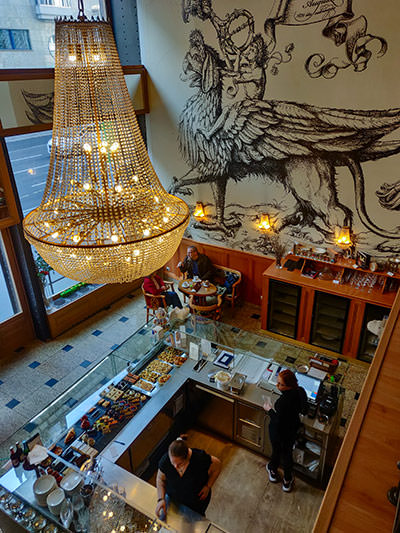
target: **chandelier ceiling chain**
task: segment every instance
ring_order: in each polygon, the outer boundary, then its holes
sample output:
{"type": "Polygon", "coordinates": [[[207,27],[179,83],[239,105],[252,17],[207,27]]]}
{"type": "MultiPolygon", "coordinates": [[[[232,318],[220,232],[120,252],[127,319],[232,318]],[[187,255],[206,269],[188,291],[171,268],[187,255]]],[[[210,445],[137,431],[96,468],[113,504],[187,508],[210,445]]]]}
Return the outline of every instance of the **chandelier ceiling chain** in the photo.
{"type": "Polygon", "coordinates": [[[136,118],[120,64],[110,24],[103,20],[89,21],[83,11],[83,0],[78,0],[79,14],[77,20],[56,19],[55,97],[52,145],[48,176],[41,204],[24,219],[25,235],[41,256],[58,272],[74,280],[96,283],[129,282],[162,267],[175,253],[189,220],[189,209],[181,199],[167,193],[161,184],[150,161],[136,118]]]}

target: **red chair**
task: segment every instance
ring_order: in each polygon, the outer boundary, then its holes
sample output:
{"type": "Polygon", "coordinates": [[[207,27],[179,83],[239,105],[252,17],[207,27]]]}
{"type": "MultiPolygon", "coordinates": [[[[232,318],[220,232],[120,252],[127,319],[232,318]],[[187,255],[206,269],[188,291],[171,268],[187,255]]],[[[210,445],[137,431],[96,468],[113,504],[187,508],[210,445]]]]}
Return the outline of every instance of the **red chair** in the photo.
{"type": "MultiPolygon", "coordinates": [[[[164,295],[154,295],[150,293],[145,292],[144,288],[142,283],[141,289],[142,287],[142,292],[145,300],[146,308],[146,322],[150,321],[149,320],[149,315],[155,317],[155,311],[161,307],[167,310],[168,306],[167,307],[166,299],[164,295]]],[[[167,289],[174,291],[173,282],[163,281],[167,289]]]]}

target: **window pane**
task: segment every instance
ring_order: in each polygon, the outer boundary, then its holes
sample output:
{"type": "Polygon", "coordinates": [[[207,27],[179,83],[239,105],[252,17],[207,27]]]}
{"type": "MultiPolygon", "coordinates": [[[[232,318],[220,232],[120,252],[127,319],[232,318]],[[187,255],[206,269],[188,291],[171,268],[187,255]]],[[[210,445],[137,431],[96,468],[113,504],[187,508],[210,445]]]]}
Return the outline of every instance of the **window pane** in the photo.
{"type": "MultiPolygon", "coordinates": [[[[54,19],[58,17],[76,17],[78,13],[78,0],[44,0],[26,1],[16,9],[14,0],[0,1],[0,19],[2,27],[0,31],[0,69],[17,68],[54,68],[54,36],[55,30],[54,19]],[[24,54],[20,51],[30,49],[29,54],[24,54]]],[[[88,18],[101,16],[106,19],[105,0],[84,0],[84,11],[88,18]]]]}
{"type": "Polygon", "coordinates": [[[1,234],[0,235],[0,323],[5,321],[21,311],[20,303],[17,294],[14,281],[1,234]]]}
{"type": "Polygon", "coordinates": [[[0,49],[7,50],[12,48],[12,46],[10,34],[8,30],[4,29],[0,29],[0,49]]]}
{"type": "Polygon", "coordinates": [[[27,50],[31,48],[29,38],[29,32],[26,30],[10,30],[12,40],[14,49],[23,50],[27,50]]]}
{"type": "MultiPolygon", "coordinates": [[[[5,138],[6,144],[15,180],[24,217],[32,210],[39,206],[44,192],[50,157],[50,149],[51,131],[47,131],[5,138]]],[[[33,255],[37,268],[39,277],[42,283],[45,296],[50,299],[67,289],[77,284],[77,281],[66,278],[59,274],[46,264],[32,246],[33,255]]],[[[59,307],[89,291],[89,286],[78,289],[77,294],[73,293],[66,298],[57,298],[54,302],[55,307],[59,307]]]]}

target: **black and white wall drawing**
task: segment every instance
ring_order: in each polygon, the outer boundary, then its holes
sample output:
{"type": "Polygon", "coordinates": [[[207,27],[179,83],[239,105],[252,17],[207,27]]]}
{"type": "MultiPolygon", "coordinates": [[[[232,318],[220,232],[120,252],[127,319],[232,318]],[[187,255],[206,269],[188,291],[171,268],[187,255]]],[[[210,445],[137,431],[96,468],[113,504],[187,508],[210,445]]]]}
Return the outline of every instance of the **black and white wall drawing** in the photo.
{"type": "MultiPolygon", "coordinates": [[[[173,177],[169,188],[192,205],[201,200],[206,207],[207,219],[200,223],[192,222],[189,233],[195,239],[259,253],[259,234],[254,224],[261,213],[270,213],[276,231],[288,241],[299,240],[320,244],[333,242],[335,227],[351,225],[361,248],[377,255],[392,255],[400,252],[400,182],[397,169],[400,161],[400,107],[394,98],[379,98],[367,81],[375,78],[381,94],[386,94],[388,85],[395,89],[391,72],[384,80],[381,73],[396,63],[394,55],[399,51],[400,41],[393,29],[384,24],[375,13],[372,0],[267,0],[263,3],[202,0],[181,0],[178,11],[178,1],[169,2],[182,35],[178,38],[182,69],[174,84],[181,93],[180,108],[173,105],[176,131],[176,150],[182,161],[175,165],[155,154],[173,177]]],[[[390,5],[395,11],[395,1],[390,0],[390,5]]],[[[149,135],[154,131],[150,120],[149,135]]]]}

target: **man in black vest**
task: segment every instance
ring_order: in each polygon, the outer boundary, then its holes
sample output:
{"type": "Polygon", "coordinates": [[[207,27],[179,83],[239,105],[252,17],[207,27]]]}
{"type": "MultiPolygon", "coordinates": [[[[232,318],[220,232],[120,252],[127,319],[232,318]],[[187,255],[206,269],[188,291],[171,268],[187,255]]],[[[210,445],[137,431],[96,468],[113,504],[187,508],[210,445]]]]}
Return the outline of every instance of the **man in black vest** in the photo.
{"type": "Polygon", "coordinates": [[[195,246],[189,246],[187,251],[187,255],[183,261],[178,263],[178,267],[182,273],[187,273],[188,278],[192,279],[196,276],[203,280],[213,280],[214,269],[213,265],[210,259],[204,254],[200,254],[195,246]]]}

